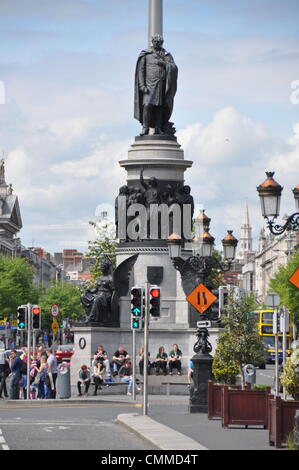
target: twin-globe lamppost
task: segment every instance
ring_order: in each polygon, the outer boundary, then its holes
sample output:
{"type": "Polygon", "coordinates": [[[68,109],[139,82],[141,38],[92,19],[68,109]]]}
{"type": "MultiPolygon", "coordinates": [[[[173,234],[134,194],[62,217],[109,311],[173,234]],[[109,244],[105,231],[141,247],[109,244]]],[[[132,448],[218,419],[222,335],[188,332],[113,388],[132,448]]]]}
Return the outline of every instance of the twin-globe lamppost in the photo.
{"type": "MultiPolygon", "coordinates": [[[[192,247],[193,255],[186,259],[181,258],[182,247],[183,241],[181,237],[174,233],[168,238],[169,255],[176,269],[180,271],[184,291],[187,296],[201,283],[208,288],[213,288],[210,278],[213,269],[223,272],[229,271],[236,254],[236,250],[238,241],[232,234],[232,230],[229,230],[227,235],[222,240],[224,262],[218,261],[213,255],[214,243],[215,239],[209,232],[210,219],[201,211],[200,221],[203,232],[193,239],[192,247]]],[[[207,329],[204,324],[209,322],[210,316],[208,308],[204,313],[200,315],[199,319],[204,321],[198,323],[196,332],[197,340],[193,349],[196,354],[192,357],[193,371],[193,383],[190,389],[190,402],[189,409],[190,413],[207,412],[208,390],[208,382],[212,377],[212,366],[213,358],[210,354],[212,347],[208,339],[209,334],[207,329]]]]}
{"type": "Polygon", "coordinates": [[[293,190],[294,198],[295,200],[296,212],[289,216],[283,225],[276,223],[275,219],[279,216],[281,197],[281,195],[283,188],[279,183],[275,181],[273,177],[275,173],[273,172],[266,172],[267,179],[256,188],[260,198],[262,214],[267,221],[268,227],[270,231],[273,235],[282,235],[285,231],[298,230],[299,228],[299,184],[293,190]]]}

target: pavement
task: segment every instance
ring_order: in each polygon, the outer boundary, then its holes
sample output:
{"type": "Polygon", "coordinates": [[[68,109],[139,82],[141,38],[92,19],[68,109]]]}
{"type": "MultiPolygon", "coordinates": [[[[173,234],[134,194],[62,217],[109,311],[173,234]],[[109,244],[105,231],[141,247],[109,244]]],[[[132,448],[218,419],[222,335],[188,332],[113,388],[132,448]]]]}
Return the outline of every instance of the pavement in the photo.
{"type": "MultiPolygon", "coordinates": [[[[130,396],[119,392],[114,394],[104,394],[101,390],[97,396],[86,396],[78,397],[74,396],[68,399],[44,400],[0,400],[0,408],[30,408],[42,407],[46,404],[50,407],[56,408],[75,405],[91,406],[109,404],[134,406],[134,413],[122,413],[117,416],[117,422],[124,426],[132,432],[157,449],[165,450],[274,450],[268,443],[269,431],[259,427],[234,426],[223,430],[220,419],[208,420],[206,413],[190,414],[188,407],[189,401],[189,396],[186,392],[186,383],[181,384],[182,390],[181,394],[169,395],[148,394],[148,414],[143,416],[143,397],[142,392],[136,395],[136,401],[130,396]]],[[[265,383],[265,379],[273,383],[273,371],[271,369],[261,373],[259,382],[265,383]]],[[[175,382],[186,381],[178,378],[171,378],[175,382]]],[[[154,386],[157,379],[153,377],[151,381],[154,386]]]]}
{"type": "Polygon", "coordinates": [[[205,413],[190,414],[188,409],[189,397],[183,396],[149,395],[148,400],[148,415],[143,416],[143,396],[138,394],[134,403],[132,397],[125,395],[114,395],[92,396],[66,399],[46,400],[14,400],[0,401],[0,408],[10,409],[36,408],[45,406],[56,408],[75,405],[91,406],[109,404],[134,406],[133,413],[122,413],[117,416],[117,422],[137,435],[157,449],[164,450],[260,450],[274,450],[268,443],[268,431],[260,427],[251,427],[247,429],[243,426],[235,426],[224,430],[219,419],[208,420],[205,413]]]}

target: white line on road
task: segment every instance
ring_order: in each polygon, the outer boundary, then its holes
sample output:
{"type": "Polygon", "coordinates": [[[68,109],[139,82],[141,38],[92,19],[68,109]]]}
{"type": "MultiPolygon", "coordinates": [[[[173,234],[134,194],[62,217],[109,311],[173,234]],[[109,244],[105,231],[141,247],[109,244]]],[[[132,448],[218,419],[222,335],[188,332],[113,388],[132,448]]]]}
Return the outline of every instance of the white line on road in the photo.
{"type": "Polygon", "coordinates": [[[2,429],[0,429],[0,442],[2,445],[2,450],[9,450],[9,448],[5,441],[5,440],[2,434],[2,429]]]}

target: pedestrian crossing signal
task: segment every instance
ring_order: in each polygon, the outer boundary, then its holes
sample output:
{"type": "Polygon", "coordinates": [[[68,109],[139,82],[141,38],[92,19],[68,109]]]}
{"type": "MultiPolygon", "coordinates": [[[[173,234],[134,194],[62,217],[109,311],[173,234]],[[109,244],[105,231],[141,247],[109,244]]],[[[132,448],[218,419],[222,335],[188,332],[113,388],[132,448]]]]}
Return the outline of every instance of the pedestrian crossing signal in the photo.
{"type": "Polygon", "coordinates": [[[142,321],[144,314],[144,309],[145,299],[144,288],[135,286],[131,288],[131,329],[134,330],[138,330],[142,329],[142,321]]]}
{"type": "Polygon", "coordinates": [[[27,307],[26,305],[22,305],[17,308],[17,330],[22,331],[27,329],[27,307]]]}

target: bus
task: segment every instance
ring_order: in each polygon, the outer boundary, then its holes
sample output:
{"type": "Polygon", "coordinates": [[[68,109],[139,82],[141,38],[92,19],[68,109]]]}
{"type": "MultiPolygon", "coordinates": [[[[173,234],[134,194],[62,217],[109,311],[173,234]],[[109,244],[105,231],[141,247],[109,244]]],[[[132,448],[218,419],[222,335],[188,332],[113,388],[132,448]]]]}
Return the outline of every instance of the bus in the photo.
{"type": "MultiPolygon", "coordinates": [[[[258,324],[258,332],[260,336],[262,336],[267,355],[267,363],[275,363],[275,336],[273,333],[273,319],[274,309],[268,309],[264,310],[255,311],[254,315],[258,324]]],[[[292,316],[289,312],[289,325],[288,330],[286,334],[286,354],[288,357],[291,353],[292,331],[292,316]]],[[[279,332],[278,335],[278,358],[280,364],[283,359],[283,334],[279,332]]],[[[278,323],[279,326],[279,320],[278,323]]]]}

